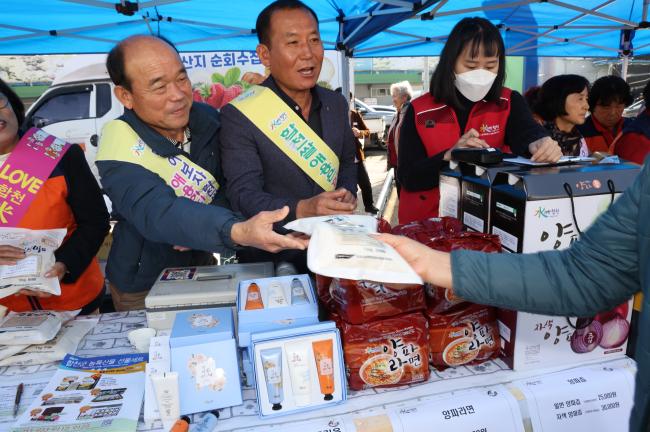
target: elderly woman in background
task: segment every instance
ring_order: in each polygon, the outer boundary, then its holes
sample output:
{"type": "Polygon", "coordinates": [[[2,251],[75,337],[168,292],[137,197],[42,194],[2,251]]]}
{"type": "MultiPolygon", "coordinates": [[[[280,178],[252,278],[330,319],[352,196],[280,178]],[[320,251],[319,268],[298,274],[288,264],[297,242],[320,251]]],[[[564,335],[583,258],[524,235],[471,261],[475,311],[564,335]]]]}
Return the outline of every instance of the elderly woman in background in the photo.
{"type": "MultiPolygon", "coordinates": [[[[396,114],[393,118],[388,131],[387,142],[387,149],[388,153],[387,162],[387,170],[393,168],[397,171],[398,157],[398,150],[397,145],[399,137],[399,130],[403,116],[407,109],[413,95],[412,87],[408,81],[401,81],[391,85],[390,90],[393,104],[396,109],[396,114]]],[[[395,175],[395,180],[398,196],[400,195],[401,184],[395,175]]]]}
{"type": "Polygon", "coordinates": [[[551,138],[557,142],[565,156],[588,156],[589,152],[586,142],[577,127],[585,123],[586,116],[589,109],[588,99],[589,95],[589,83],[586,78],[578,75],[568,74],[551,77],[542,85],[534,111],[541,116],[544,121],[544,126],[550,134],[551,138]]]}
{"type": "MultiPolygon", "coordinates": [[[[82,314],[92,313],[98,309],[102,302],[104,293],[104,278],[95,256],[109,230],[109,216],[99,187],[87,164],[83,151],[77,144],[63,149],[64,153],[38,191],[22,218],[5,226],[33,229],[46,229],[65,228],[67,233],[62,245],[55,252],[56,264],[46,273],[46,277],[58,277],[61,282],[61,296],[28,290],[22,290],[18,294],[0,299],[0,304],[13,311],[24,311],[41,309],[52,310],[72,310],[81,309],[82,314]]],[[[27,146],[21,139],[19,126],[24,119],[24,104],[4,81],[0,80],[0,166],[4,165],[18,146],[27,146]]],[[[0,245],[0,265],[13,265],[25,256],[23,249],[7,245],[0,245]]]]}

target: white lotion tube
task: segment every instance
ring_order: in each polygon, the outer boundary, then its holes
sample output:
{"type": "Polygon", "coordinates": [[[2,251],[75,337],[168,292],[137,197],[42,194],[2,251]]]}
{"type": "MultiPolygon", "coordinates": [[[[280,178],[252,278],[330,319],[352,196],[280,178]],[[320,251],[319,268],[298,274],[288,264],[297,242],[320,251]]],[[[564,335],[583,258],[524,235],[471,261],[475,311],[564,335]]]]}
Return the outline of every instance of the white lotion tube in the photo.
{"type": "Polygon", "coordinates": [[[180,416],[180,408],[179,391],[178,376],[177,372],[164,372],[163,374],[151,374],[151,381],[153,385],[160,414],[165,430],[170,430],[175,422],[180,416]]]}
{"type": "Polygon", "coordinates": [[[293,393],[294,402],[296,406],[307,406],[311,401],[311,380],[309,364],[309,354],[311,347],[307,342],[299,340],[285,343],[284,347],[286,352],[293,393]]]}
{"type": "Polygon", "coordinates": [[[269,285],[268,290],[268,294],[267,307],[272,308],[288,306],[286,298],[284,294],[284,289],[282,285],[278,281],[274,281],[269,285]]]}
{"type": "Polygon", "coordinates": [[[272,404],[272,410],[276,411],[282,409],[283,393],[282,368],[282,352],[281,348],[268,348],[260,351],[261,360],[266,383],[269,402],[272,404]]]}

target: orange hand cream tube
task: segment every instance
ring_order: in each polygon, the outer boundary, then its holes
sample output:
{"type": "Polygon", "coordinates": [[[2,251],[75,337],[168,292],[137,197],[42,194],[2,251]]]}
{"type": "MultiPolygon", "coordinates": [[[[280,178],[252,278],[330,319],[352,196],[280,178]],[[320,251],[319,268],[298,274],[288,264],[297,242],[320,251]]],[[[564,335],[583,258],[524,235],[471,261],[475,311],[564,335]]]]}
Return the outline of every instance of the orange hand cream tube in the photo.
{"type": "Polygon", "coordinates": [[[264,305],[262,299],[259,287],[256,283],[251,283],[248,288],[247,293],[246,301],[244,310],[264,309],[264,305]]]}
{"type": "Polygon", "coordinates": [[[328,401],[333,399],[333,394],[335,389],[334,380],[333,357],[333,341],[330,339],[326,339],[312,342],[312,345],[321,392],[324,396],[324,400],[328,401]]]}

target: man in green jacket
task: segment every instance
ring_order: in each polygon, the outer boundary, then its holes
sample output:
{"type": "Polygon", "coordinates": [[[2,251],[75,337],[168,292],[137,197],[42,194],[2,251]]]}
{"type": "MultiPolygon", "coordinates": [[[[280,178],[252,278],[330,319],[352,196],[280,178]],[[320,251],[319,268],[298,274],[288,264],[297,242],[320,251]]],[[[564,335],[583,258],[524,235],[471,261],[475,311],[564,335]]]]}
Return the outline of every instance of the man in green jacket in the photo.
{"type": "Polygon", "coordinates": [[[650,222],[650,173],[647,163],[633,185],[604,213],[592,225],[570,249],[532,254],[490,254],[470,251],[438,252],[405,237],[382,234],[378,238],[393,246],[424,280],[438,286],[453,289],[456,295],[472,302],[540,314],[571,316],[591,316],[619,305],[642,289],[644,296],[635,356],[637,364],[635,403],[630,420],[630,432],[650,432],[650,222]]]}

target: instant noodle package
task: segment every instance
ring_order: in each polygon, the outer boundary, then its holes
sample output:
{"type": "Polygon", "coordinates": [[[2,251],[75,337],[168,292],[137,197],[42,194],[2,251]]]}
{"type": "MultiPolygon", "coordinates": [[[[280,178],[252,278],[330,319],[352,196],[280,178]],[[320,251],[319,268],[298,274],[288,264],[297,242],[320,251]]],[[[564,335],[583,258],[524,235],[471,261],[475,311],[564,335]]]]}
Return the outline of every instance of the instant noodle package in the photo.
{"type": "Polygon", "coordinates": [[[459,307],[444,313],[433,313],[428,310],[427,315],[429,327],[429,344],[431,355],[431,363],[437,367],[444,368],[482,362],[496,357],[499,351],[499,334],[496,319],[496,311],[491,307],[474,304],[469,304],[464,307],[459,307]]]}
{"type": "Polygon", "coordinates": [[[422,285],[410,284],[397,284],[381,283],[363,280],[357,281],[345,279],[333,278],[329,287],[329,292],[334,309],[348,324],[360,324],[385,317],[389,317],[413,311],[425,309],[425,295],[422,285]]]}
{"type": "Polygon", "coordinates": [[[429,354],[427,320],[422,313],[417,312],[357,325],[349,324],[335,316],[343,338],[344,355],[349,386],[356,391],[368,388],[404,385],[427,380],[429,376],[428,358],[429,354]]]}

